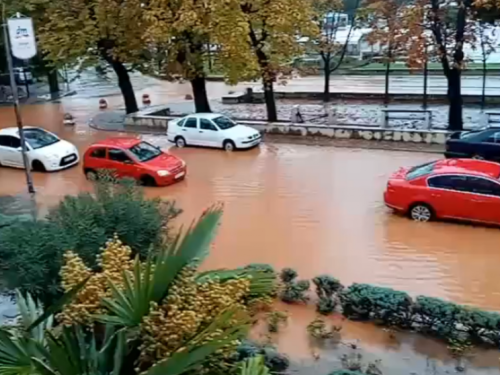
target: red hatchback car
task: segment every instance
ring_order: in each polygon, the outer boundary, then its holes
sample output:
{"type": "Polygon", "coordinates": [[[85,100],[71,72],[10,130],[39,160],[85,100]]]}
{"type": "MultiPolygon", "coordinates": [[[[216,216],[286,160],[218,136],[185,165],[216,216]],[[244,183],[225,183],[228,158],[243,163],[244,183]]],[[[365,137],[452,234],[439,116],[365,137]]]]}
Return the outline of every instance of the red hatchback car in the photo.
{"type": "Polygon", "coordinates": [[[99,169],[112,170],[116,173],[117,177],[127,177],[136,179],[146,186],[164,186],[169,185],[184,178],[186,174],[186,163],[177,157],[163,151],[147,142],[141,140],[137,138],[110,138],[91,145],[84,154],[83,163],[83,170],[87,177],[96,178],[99,169]]]}
{"type": "Polygon", "coordinates": [[[487,223],[492,224],[500,224],[500,164],[481,160],[467,159],[445,159],[421,165],[411,168],[402,168],[390,177],[384,196],[385,204],[396,211],[407,214],[416,221],[428,221],[435,218],[454,219],[487,223]]]}

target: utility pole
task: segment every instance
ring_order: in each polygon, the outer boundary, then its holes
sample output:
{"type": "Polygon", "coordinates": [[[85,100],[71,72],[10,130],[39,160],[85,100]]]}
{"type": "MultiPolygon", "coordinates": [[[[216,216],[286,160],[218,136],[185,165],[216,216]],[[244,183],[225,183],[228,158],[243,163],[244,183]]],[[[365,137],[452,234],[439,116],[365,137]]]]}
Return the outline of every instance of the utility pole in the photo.
{"type": "MultiPolygon", "coordinates": [[[[35,194],[31,172],[31,167],[27,155],[27,149],[24,135],[22,119],[19,107],[19,100],[13,67],[13,61],[11,52],[8,27],[5,16],[5,5],[3,4],[2,16],[3,21],[5,50],[9,72],[11,89],[12,93],[14,110],[16,118],[16,123],[19,130],[19,134],[21,143],[21,150],[26,177],[27,186],[29,194],[35,194]]],[[[18,12],[15,17],[20,18],[20,14],[18,12]]]]}

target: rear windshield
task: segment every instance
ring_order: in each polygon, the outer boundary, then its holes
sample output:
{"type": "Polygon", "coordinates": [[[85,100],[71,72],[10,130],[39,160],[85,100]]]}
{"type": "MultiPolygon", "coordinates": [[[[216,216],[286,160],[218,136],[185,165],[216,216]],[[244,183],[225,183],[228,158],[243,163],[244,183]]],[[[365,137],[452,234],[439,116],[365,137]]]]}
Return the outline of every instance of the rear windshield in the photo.
{"type": "Polygon", "coordinates": [[[408,172],[406,176],[406,180],[413,180],[420,177],[430,174],[433,170],[436,163],[436,161],[432,162],[421,165],[411,168],[408,172]]]}

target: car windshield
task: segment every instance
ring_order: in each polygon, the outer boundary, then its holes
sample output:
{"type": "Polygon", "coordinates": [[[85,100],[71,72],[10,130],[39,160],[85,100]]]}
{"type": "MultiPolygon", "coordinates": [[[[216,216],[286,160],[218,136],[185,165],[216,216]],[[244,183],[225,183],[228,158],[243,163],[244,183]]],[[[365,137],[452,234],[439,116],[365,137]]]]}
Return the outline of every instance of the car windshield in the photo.
{"type": "Polygon", "coordinates": [[[161,150],[146,142],[140,142],[129,149],[139,161],[144,162],[151,160],[157,157],[162,154],[161,150]]]}
{"type": "Polygon", "coordinates": [[[237,124],[235,122],[228,118],[224,116],[220,116],[213,119],[213,122],[222,130],[226,130],[235,127],[237,124]]]}
{"type": "Polygon", "coordinates": [[[406,180],[413,180],[422,176],[430,174],[433,170],[436,163],[437,162],[431,162],[425,164],[414,167],[409,170],[406,176],[406,180]]]}
{"type": "Polygon", "coordinates": [[[460,139],[465,139],[470,138],[479,134],[481,132],[475,131],[470,131],[468,132],[464,132],[460,133],[460,139]]]}
{"type": "Polygon", "coordinates": [[[56,143],[61,140],[54,135],[49,133],[42,129],[24,129],[24,134],[26,142],[34,149],[38,149],[49,146],[56,143]]]}

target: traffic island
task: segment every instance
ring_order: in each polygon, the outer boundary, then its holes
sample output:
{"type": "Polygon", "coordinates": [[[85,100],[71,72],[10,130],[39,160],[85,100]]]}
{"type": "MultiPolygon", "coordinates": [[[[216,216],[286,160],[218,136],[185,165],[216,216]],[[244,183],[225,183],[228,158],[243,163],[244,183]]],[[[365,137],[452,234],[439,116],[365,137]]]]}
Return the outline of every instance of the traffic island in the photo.
{"type": "MultiPolygon", "coordinates": [[[[449,136],[450,132],[444,130],[391,128],[372,126],[340,125],[326,125],[310,123],[272,122],[236,119],[240,124],[252,127],[264,134],[295,137],[336,139],[343,140],[360,140],[374,142],[391,142],[434,145],[444,145],[449,136]]],[[[143,110],[125,117],[123,130],[128,131],[154,133],[166,133],[169,121],[181,117],[172,114],[167,107],[157,107],[143,110]]]]}

